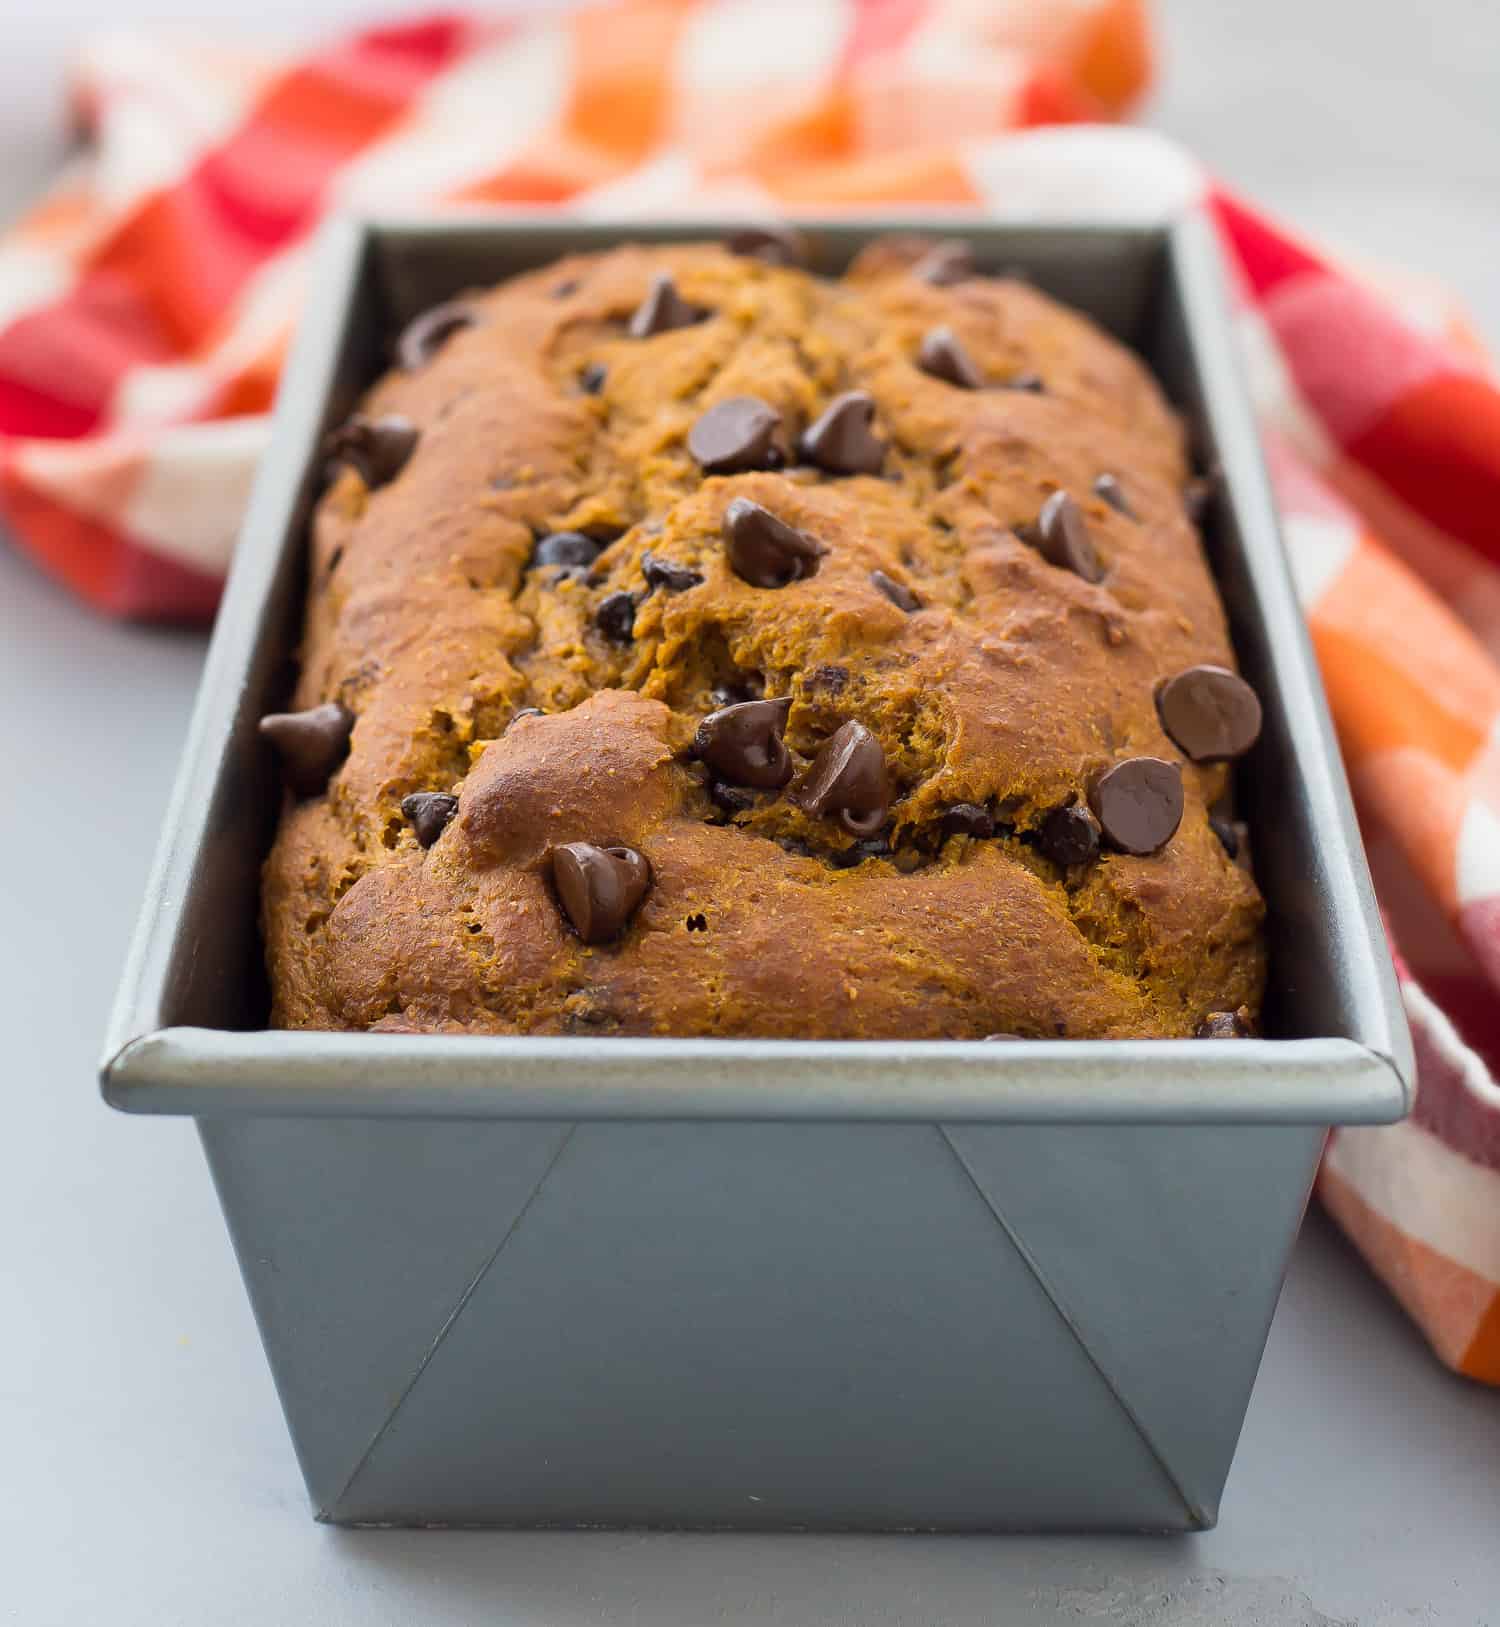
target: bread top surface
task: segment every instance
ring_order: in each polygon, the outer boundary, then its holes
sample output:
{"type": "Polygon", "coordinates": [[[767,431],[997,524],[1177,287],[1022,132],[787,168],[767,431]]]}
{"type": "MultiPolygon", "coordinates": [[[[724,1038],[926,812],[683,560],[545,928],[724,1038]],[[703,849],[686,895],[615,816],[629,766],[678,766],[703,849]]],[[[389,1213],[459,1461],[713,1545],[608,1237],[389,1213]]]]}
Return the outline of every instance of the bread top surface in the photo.
{"type": "Polygon", "coordinates": [[[835,281],[699,244],[577,255],[463,299],[470,318],[417,366],[380,379],[358,411],[409,420],[417,439],[398,475],[381,483],[342,463],[315,514],[297,710],[337,701],[355,715],[347,755],[321,792],[288,801],[265,875],[263,915],[277,1026],[342,1029],[808,1037],[1191,1036],[1210,1012],[1258,1009],[1264,978],[1260,894],[1208,820],[1230,783],[1225,764],[1191,761],[1165,732],[1155,698],[1161,682],[1195,665],[1234,667],[1225,618],[1182,494],[1188,471],[1180,426],[1144,366],[1118,342],[1022,281],[977,276],[939,287],[912,272],[927,245],[885,238],[835,281]],[[1086,804],[1111,766],[1142,756],[1181,766],[1183,818],[1160,850],[1059,865],[1038,840],[1049,813],[1086,804]],[[693,745],[701,721],[728,700],[786,696],[790,785],[723,797],[693,745]],[[553,868],[558,847],[629,847],[648,861],[650,885],[615,938],[587,944],[563,907],[553,868]],[[802,794],[821,747],[852,719],[879,742],[891,797],[884,827],[859,836],[802,794]],[[724,510],[743,497],[818,544],[812,573],[774,588],[745,580],[728,558],[724,510]],[[752,396],[779,414],[772,468],[707,474],[688,447],[689,432],[712,406],[752,396]],[[832,473],[799,457],[800,438],[839,395],[868,391],[883,452],[879,473],[832,473]],[[1104,573],[1098,581],[1048,560],[1035,527],[1056,492],[1072,495],[1104,573]],[[662,273],[700,319],[639,338],[628,327],[662,273]],[[980,383],[967,389],[920,366],[924,340],[946,327],[980,383]],[[578,531],[605,545],[589,568],[535,565],[538,538],[578,531]],[[400,805],[416,791],[456,795],[457,813],[426,847],[400,805]],[[1123,506],[1095,494],[1100,475],[1114,476],[1123,506]]]}

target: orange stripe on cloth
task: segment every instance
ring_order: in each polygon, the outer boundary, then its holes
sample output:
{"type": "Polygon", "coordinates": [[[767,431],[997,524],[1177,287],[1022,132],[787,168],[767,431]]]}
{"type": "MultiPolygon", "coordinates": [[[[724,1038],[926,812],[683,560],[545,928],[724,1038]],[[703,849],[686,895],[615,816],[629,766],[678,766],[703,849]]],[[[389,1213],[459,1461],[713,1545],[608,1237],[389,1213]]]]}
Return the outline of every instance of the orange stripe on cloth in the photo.
{"type": "Polygon", "coordinates": [[[971,205],[980,202],[980,193],[958,155],[948,148],[923,152],[897,153],[816,166],[805,170],[790,168],[761,178],[768,191],[784,202],[796,205],[826,204],[836,207],[908,203],[920,204],[971,205]]]}
{"type": "Polygon", "coordinates": [[[1110,0],[1084,19],[1066,54],[1064,65],[1077,86],[1100,104],[1108,116],[1121,117],[1151,83],[1155,69],[1151,32],[1145,0],[1110,0]]]}
{"type": "Polygon", "coordinates": [[[1488,1311],[1458,1364],[1459,1370],[1474,1379],[1493,1385],[1500,1385],[1500,1292],[1492,1300],[1488,1311]]]}
{"type": "Polygon", "coordinates": [[[1461,775],[1469,768],[1500,715],[1500,670],[1458,618],[1378,543],[1366,536],[1311,613],[1312,629],[1344,749],[1353,756],[1408,747],[1420,750],[1461,775]]]}
{"type": "Polygon", "coordinates": [[[559,202],[614,180],[636,168],[665,140],[670,128],[672,63],[683,18],[694,0],[629,0],[623,4],[585,9],[566,19],[572,53],[570,94],[556,128],[495,174],[477,179],[453,194],[455,202],[559,202]]]}
{"type": "MultiPolygon", "coordinates": [[[[1464,1367],[1471,1349],[1483,1333],[1486,1340],[1498,1297],[1495,1285],[1397,1228],[1324,1163],[1316,1188],[1322,1201],[1378,1275],[1426,1335],[1439,1357],[1452,1368],[1464,1367]]],[[[1486,1342],[1480,1357],[1487,1357],[1489,1348],[1486,1342]]]]}

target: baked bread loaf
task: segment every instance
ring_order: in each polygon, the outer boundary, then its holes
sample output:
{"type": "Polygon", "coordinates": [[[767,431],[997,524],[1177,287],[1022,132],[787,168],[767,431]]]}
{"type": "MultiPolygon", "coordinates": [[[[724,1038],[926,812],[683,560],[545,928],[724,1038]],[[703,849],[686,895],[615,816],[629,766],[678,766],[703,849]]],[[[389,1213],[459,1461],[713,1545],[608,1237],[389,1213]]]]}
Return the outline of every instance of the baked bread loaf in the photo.
{"type": "Polygon", "coordinates": [[[397,364],[328,443],[332,479],[314,518],[301,674],[290,711],[263,720],[289,789],[265,875],[263,921],[277,1026],[333,1029],[860,1038],[1188,1036],[1250,1032],[1263,989],[1262,907],[1239,828],[1221,814],[1232,760],[1254,743],[1260,707],[1234,667],[1224,616],[1185,499],[1190,476],[1180,426],[1140,361],[1086,320],[1019,280],[976,275],[962,244],[881,238],[836,281],[800,269],[795,237],[772,229],[732,241],[576,256],[425,313],[398,340],[397,364]]]}

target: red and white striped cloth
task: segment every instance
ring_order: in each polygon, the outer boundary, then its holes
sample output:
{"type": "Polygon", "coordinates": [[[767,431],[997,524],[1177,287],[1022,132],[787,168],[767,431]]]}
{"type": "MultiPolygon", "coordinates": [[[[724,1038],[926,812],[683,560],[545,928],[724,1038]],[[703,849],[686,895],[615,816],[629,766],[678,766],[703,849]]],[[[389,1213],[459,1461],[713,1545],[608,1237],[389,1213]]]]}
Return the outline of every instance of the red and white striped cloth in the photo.
{"type": "Polygon", "coordinates": [[[255,461],[317,223],[332,211],[553,205],[595,217],[942,205],[995,218],[1159,218],[1198,207],[1216,217],[1241,290],[1241,320],[1298,584],[1308,613],[1401,967],[1421,1068],[1416,1114],[1403,1126],[1335,1133],[1320,1182],[1323,1199],[1453,1367],[1500,1384],[1500,566],[1500,394],[1471,336],[1441,296],[1416,281],[1382,285],[1294,240],[1212,184],[1185,153],[1144,132],[1107,128],[1149,80],[1150,53],[1143,0],[625,0],[494,20],[451,14],[349,36],[295,59],[121,35],[93,41],[78,64],[77,97],[88,153],[0,243],[0,513],[20,545],[105,612],[197,619],[211,614],[255,461]]]}

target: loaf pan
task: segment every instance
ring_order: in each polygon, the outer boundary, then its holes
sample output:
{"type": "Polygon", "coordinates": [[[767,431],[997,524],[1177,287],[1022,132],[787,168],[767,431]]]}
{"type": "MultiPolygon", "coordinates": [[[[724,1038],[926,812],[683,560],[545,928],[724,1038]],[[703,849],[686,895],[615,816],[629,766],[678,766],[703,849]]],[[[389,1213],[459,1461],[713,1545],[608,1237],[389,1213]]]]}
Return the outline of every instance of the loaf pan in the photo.
{"type": "MultiPolygon", "coordinates": [[[[319,486],[319,443],[381,369],[400,324],[440,299],[577,250],[720,235],[733,223],[605,224],[507,219],[345,223],[329,227],[238,552],[102,1067],[104,1096],[118,1109],[196,1117],[318,1519],[342,1524],[867,1529],[1193,1529],[1213,1524],[1275,1303],[1328,1126],[1396,1120],[1409,1104],[1410,1048],[1320,685],[1288,576],[1208,227],[1195,218],[1160,226],[962,226],[985,267],[1017,268],[1133,345],[1150,363],[1224,478],[1206,533],[1243,669],[1265,703],[1265,732],[1238,776],[1269,916],[1272,971],[1265,1040],[1183,1041],[872,1042],[474,1037],[268,1032],[256,892],[281,793],[254,725],[283,701],[301,620],[307,520],[319,486]]],[[[908,219],[806,224],[820,270],[837,271],[877,230],[953,230],[908,219]]]]}

